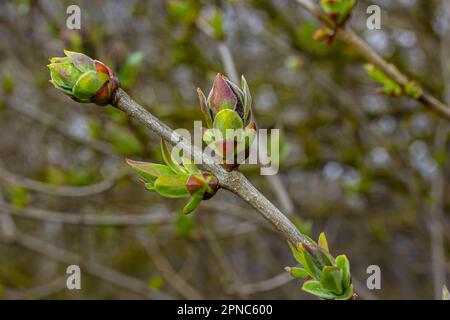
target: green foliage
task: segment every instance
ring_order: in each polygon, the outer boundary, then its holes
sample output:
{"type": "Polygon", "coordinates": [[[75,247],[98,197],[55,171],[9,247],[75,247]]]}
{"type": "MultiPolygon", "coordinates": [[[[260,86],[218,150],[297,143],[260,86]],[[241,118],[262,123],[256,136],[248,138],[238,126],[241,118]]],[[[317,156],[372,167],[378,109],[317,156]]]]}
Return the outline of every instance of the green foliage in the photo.
{"type": "Polygon", "coordinates": [[[134,135],[128,127],[120,126],[122,125],[109,124],[106,129],[106,135],[107,139],[112,143],[116,151],[122,155],[127,156],[143,154],[144,147],[140,140],[134,135]]]}
{"type": "Polygon", "coordinates": [[[13,93],[13,92],[15,88],[15,81],[12,74],[10,72],[6,72],[3,74],[2,85],[2,90],[5,95],[9,95],[9,94],[13,93]]]}
{"type": "Polygon", "coordinates": [[[422,97],[423,95],[423,90],[420,84],[415,81],[409,81],[409,82],[405,84],[404,89],[406,94],[414,99],[418,99],[422,97]]]}
{"type": "Polygon", "coordinates": [[[393,80],[391,79],[380,70],[375,67],[374,65],[370,64],[366,64],[364,67],[366,71],[371,78],[383,86],[377,90],[378,92],[393,96],[401,96],[402,94],[402,87],[393,80]]]}
{"type": "Polygon", "coordinates": [[[163,278],[160,276],[153,276],[155,277],[151,277],[148,281],[148,284],[149,288],[156,290],[160,290],[164,287],[165,283],[164,278],[163,278]]]}
{"type": "Polygon", "coordinates": [[[96,174],[93,170],[89,170],[84,168],[79,168],[63,169],[55,167],[51,167],[46,170],[45,175],[45,179],[47,183],[57,185],[62,185],[83,186],[91,184],[95,181],[96,174]]]}
{"type": "Polygon", "coordinates": [[[127,163],[140,175],[147,190],[156,192],[162,196],[168,198],[180,198],[191,197],[182,210],[184,214],[190,213],[199,205],[202,200],[208,199],[214,195],[219,187],[217,178],[209,172],[202,172],[192,163],[187,159],[183,159],[182,163],[178,164],[172,157],[171,153],[165,142],[161,139],[161,146],[163,159],[165,164],[150,163],[135,161],[127,159],[127,163]]]}
{"type": "Polygon", "coordinates": [[[298,243],[296,248],[289,243],[294,259],[303,267],[287,267],[286,269],[293,277],[298,279],[307,280],[302,287],[304,291],[317,296],[323,299],[334,300],[347,300],[353,298],[353,287],[351,283],[350,266],[348,259],[345,255],[341,255],[334,259],[329,253],[329,246],[325,234],[321,232],[317,245],[311,239],[309,244],[298,243]]]}
{"type": "Polygon", "coordinates": [[[345,23],[349,17],[351,12],[356,4],[356,0],[320,0],[320,4],[322,8],[337,25],[341,25],[345,23]]]}
{"type": "Polygon", "coordinates": [[[309,278],[309,272],[306,270],[302,268],[294,267],[286,267],[286,271],[287,271],[295,278],[302,279],[306,279],[308,276],[309,278]]]}
{"type": "Polygon", "coordinates": [[[187,24],[192,23],[197,19],[198,15],[198,11],[194,1],[188,0],[187,1],[183,0],[170,0],[168,3],[168,10],[171,16],[178,21],[182,22],[187,24]]]}
{"type": "Polygon", "coordinates": [[[121,87],[125,89],[132,87],[136,83],[137,75],[140,69],[140,67],[144,58],[144,54],[140,51],[137,51],[128,56],[123,66],[120,71],[119,76],[121,87]]]}
{"type": "Polygon", "coordinates": [[[23,187],[18,185],[16,186],[12,186],[5,189],[4,195],[7,201],[11,203],[14,206],[18,208],[22,208],[27,206],[29,204],[30,200],[29,194],[27,190],[23,187]]]}
{"type": "Polygon", "coordinates": [[[222,11],[216,8],[214,11],[213,16],[209,19],[207,20],[212,30],[214,38],[219,41],[222,41],[225,37],[224,20],[223,16],[222,11]]]}
{"type": "Polygon", "coordinates": [[[328,52],[328,48],[324,43],[320,42],[314,40],[314,35],[316,31],[316,25],[312,22],[307,20],[299,24],[295,29],[295,36],[298,44],[302,49],[309,53],[319,56],[325,56],[328,52]]]}
{"type": "Polygon", "coordinates": [[[194,237],[196,233],[196,229],[194,221],[192,217],[192,216],[184,214],[185,213],[181,213],[177,214],[176,219],[174,225],[174,230],[177,236],[189,239],[194,237]]]}

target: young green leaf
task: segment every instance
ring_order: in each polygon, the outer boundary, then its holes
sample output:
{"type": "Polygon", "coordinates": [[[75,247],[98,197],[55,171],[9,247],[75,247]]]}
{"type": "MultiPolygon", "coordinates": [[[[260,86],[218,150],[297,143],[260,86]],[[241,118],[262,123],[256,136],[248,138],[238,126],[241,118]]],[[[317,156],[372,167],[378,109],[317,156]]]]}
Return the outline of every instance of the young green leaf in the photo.
{"type": "Polygon", "coordinates": [[[349,300],[353,298],[354,296],[353,285],[350,285],[350,286],[346,288],[343,294],[337,297],[336,296],[336,300],[349,300]]]}
{"type": "Polygon", "coordinates": [[[155,187],[154,182],[152,183],[145,183],[145,188],[150,191],[155,191],[155,187]]]}
{"type": "Polygon", "coordinates": [[[163,159],[167,166],[169,166],[174,172],[179,173],[188,173],[188,171],[175,162],[172,158],[171,153],[166,143],[162,138],[161,140],[161,150],[163,159]]]}
{"type": "Polygon", "coordinates": [[[202,201],[203,197],[198,195],[193,195],[189,200],[187,204],[183,207],[183,211],[182,209],[183,214],[188,214],[195,210],[200,203],[202,201]]]}
{"type": "Polygon", "coordinates": [[[171,198],[182,198],[190,195],[186,187],[187,180],[189,179],[190,175],[186,174],[177,174],[179,175],[166,176],[162,176],[157,178],[155,182],[155,191],[159,193],[160,195],[171,198]]]}
{"type": "Polygon", "coordinates": [[[167,166],[159,164],[153,163],[148,163],[139,161],[135,161],[130,159],[126,159],[127,164],[131,166],[133,170],[135,170],[141,177],[145,179],[146,182],[153,184],[157,177],[168,175],[173,175],[175,174],[173,170],[167,166]]]}
{"type": "Polygon", "coordinates": [[[187,169],[189,173],[194,174],[202,173],[201,172],[201,170],[194,164],[190,158],[184,157],[182,159],[183,166],[187,169]]]}
{"type": "Polygon", "coordinates": [[[326,236],[324,232],[321,232],[319,236],[318,242],[319,246],[325,250],[327,252],[329,252],[329,247],[327,241],[326,236]]]}
{"type": "Polygon", "coordinates": [[[204,94],[200,88],[197,88],[197,91],[200,103],[200,109],[202,113],[203,114],[208,128],[212,128],[213,122],[212,118],[211,113],[207,106],[207,100],[204,94]]]}
{"type": "Polygon", "coordinates": [[[380,70],[375,67],[374,65],[370,64],[366,64],[364,67],[369,76],[377,82],[383,85],[383,87],[379,89],[380,92],[386,94],[394,96],[401,96],[403,91],[401,86],[391,79],[380,70]]]}
{"type": "Polygon", "coordinates": [[[289,242],[288,243],[288,244],[296,261],[300,264],[303,265],[305,264],[303,257],[303,255],[289,242]]]}
{"type": "Polygon", "coordinates": [[[410,82],[406,83],[404,87],[406,94],[414,99],[418,99],[422,97],[423,95],[423,90],[420,84],[415,81],[408,81],[410,82]]]}
{"type": "Polygon", "coordinates": [[[304,263],[303,267],[308,271],[312,278],[317,280],[320,279],[320,275],[321,271],[314,259],[308,251],[304,248],[302,244],[299,243],[298,246],[303,258],[304,263]]]}
{"type": "Polygon", "coordinates": [[[305,279],[310,276],[307,270],[302,268],[294,267],[287,267],[284,269],[290,273],[292,277],[299,279],[305,279]]]}
{"type": "Polygon", "coordinates": [[[332,300],[337,298],[337,296],[333,293],[323,288],[320,282],[316,280],[309,280],[304,283],[302,287],[302,290],[309,293],[319,297],[323,299],[332,300]]]}
{"type": "Polygon", "coordinates": [[[350,284],[351,280],[350,269],[350,264],[348,258],[344,255],[339,255],[335,260],[336,264],[342,271],[342,282],[345,288],[346,288],[351,285],[350,284]]]}
{"type": "Polygon", "coordinates": [[[322,272],[320,278],[320,282],[323,288],[332,292],[336,294],[337,295],[341,295],[343,292],[342,281],[343,277],[342,275],[342,271],[339,267],[333,266],[325,266],[322,270],[322,272]]]}
{"type": "Polygon", "coordinates": [[[244,119],[246,119],[246,123],[243,124],[246,125],[247,125],[250,119],[251,108],[252,100],[248,84],[244,76],[242,74],[241,79],[241,84],[242,90],[244,93],[244,119]]]}

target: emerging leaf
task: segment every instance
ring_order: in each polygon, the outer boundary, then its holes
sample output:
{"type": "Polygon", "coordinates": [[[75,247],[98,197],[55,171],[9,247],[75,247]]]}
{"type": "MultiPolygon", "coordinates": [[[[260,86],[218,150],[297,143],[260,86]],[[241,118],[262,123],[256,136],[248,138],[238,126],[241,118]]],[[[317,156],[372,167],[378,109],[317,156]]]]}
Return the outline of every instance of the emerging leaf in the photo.
{"type": "Polygon", "coordinates": [[[318,242],[319,246],[325,250],[325,251],[329,252],[329,249],[325,233],[323,232],[321,232],[319,236],[318,242]]]}
{"type": "Polygon", "coordinates": [[[305,279],[310,276],[307,270],[302,268],[294,267],[286,267],[285,270],[290,273],[292,277],[299,279],[305,279]]]}
{"type": "Polygon", "coordinates": [[[336,299],[337,296],[333,293],[323,288],[320,282],[316,280],[309,280],[304,283],[302,287],[302,290],[309,293],[319,297],[323,299],[331,300],[336,299]]]}
{"type": "Polygon", "coordinates": [[[303,267],[308,271],[312,278],[317,280],[320,279],[320,275],[321,271],[317,263],[310,253],[305,249],[303,245],[299,243],[298,246],[302,255],[303,259],[304,262],[303,267]]]}
{"type": "Polygon", "coordinates": [[[424,93],[423,94],[423,90],[420,84],[415,81],[408,81],[410,82],[406,83],[404,87],[406,94],[414,99],[418,99],[422,97],[424,93]]]}
{"type": "Polygon", "coordinates": [[[391,79],[380,70],[375,67],[374,65],[370,64],[366,64],[364,67],[366,70],[369,76],[377,82],[383,85],[384,86],[376,91],[393,96],[401,96],[403,91],[401,86],[391,79]]]}
{"type": "Polygon", "coordinates": [[[195,195],[191,197],[188,202],[183,208],[182,212],[184,213],[182,214],[188,214],[195,210],[200,203],[203,199],[203,196],[201,195],[195,195]]]}
{"type": "Polygon", "coordinates": [[[303,256],[289,241],[288,244],[296,261],[300,264],[303,265],[305,264],[303,257],[303,256]]]}
{"type": "Polygon", "coordinates": [[[342,282],[345,288],[346,288],[350,285],[351,281],[350,268],[350,264],[348,258],[344,255],[339,255],[335,260],[336,264],[342,271],[342,282]]]}
{"type": "Polygon", "coordinates": [[[166,176],[162,176],[157,178],[155,182],[155,191],[161,195],[170,198],[181,198],[186,197],[190,195],[186,187],[187,180],[188,180],[190,175],[186,174],[177,174],[179,175],[166,176]]]}
{"type": "Polygon", "coordinates": [[[169,150],[166,142],[162,139],[161,140],[161,147],[162,155],[163,159],[167,166],[168,166],[176,173],[187,173],[188,171],[183,168],[173,160],[170,150],[169,150]]]}
{"type": "Polygon", "coordinates": [[[174,171],[169,167],[161,164],[149,163],[137,161],[126,159],[126,162],[140,175],[144,178],[146,182],[153,183],[157,177],[168,175],[175,175],[174,171]]]}
{"type": "Polygon", "coordinates": [[[337,295],[341,295],[343,292],[342,281],[343,277],[342,275],[342,271],[339,267],[331,266],[325,266],[322,270],[322,272],[320,278],[320,282],[323,288],[332,292],[336,294],[337,295]]]}

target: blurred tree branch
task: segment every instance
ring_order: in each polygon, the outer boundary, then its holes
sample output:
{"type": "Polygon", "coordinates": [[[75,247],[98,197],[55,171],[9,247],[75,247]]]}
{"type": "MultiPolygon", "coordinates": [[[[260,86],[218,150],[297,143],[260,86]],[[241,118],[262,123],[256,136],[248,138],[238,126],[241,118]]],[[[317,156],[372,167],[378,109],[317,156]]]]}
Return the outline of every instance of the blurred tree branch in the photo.
{"type": "Polygon", "coordinates": [[[158,242],[154,239],[153,235],[145,234],[141,231],[137,231],[137,237],[148,253],[152,260],[155,266],[164,278],[166,282],[170,285],[180,294],[187,299],[195,299],[193,300],[203,299],[203,296],[194,288],[182,278],[176,270],[174,270],[172,266],[159,247],[158,242]]]}
{"type": "Polygon", "coordinates": [[[4,203],[0,203],[0,208],[7,211],[12,215],[20,217],[45,221],[55,223],[59,223],[72,225],[89,226],[107,225],[116,226],[141,226],[153,224],[166,224],[174,221],[172,216],[166,212],[161,212],[145,214],[110,214],[112,215],[95,214],[73,213],[53,211],[30,207],[20,208],[4,203]]]}
{"type": "MultiPolygon", "coordinates": [[[[398,70],[396,66],[388,62],[350,29],[348,28],[339,27],[337,30],[337,37],[352,47],[363,57],[369,62],[378,68],[396,82],[404,87],[410,80],[405,74],[398,70]]],[[[424,91],[424,95],[417,100],[436,113],[445,119],[450,120],[450,108],[429,93],[424,91]]],[[[322,10],[309,0],[294,0],[327,26],[335,29],[336,27],[335,23],[329,19],[327,15],[322,10]]]]}
{"type": "Polygon", "coordinates": [[[95,195],[106,191],[114,187],[117,181],[129,174],[129,170],[126,166],[119,169],[102,181],[91,185],[83,186],[55,185],[36,180],[31,179],[14,174],[5,169],[0,164],[0,180],[10,183],[19,185],[29,190],[56,196],[73,197],[83,197],[95,195]]]}

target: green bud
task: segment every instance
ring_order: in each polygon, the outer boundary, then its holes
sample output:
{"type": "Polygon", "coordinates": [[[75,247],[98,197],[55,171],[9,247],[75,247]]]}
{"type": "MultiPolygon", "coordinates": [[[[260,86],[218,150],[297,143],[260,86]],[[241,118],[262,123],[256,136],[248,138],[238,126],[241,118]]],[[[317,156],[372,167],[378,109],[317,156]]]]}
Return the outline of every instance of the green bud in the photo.
{"type": "Polygon", "coordinates": [[[187,204],[183,208],[182,212],[187,214],[193,211],[202,200],[206,200],[214,196],[220,187],[218,179],[211,173],[207,172],[203,172],[198,168],[187,158],[182,158],[182,164],[176,163],[172,158],[166,143],[162,139],[161,144],[163,158],[165,165],[153,163],[148,163],[137,161],[127,159],[127,163],[140,175],[147,190],[156,192],[162,196],[169,198],[180,198],[191,197],[187,204]]]}
{"type": "Polygon", "coordinates": [[[322,8],[337,25],[341,25],[345,23],[349,16],[352,10],[356,4],[356,0],[320,0],[320,4],[322,8]]]}
{"type": "MultiPolygon", "coordinates": [[[[247,83],[243,76],[240,88],[221,74],[217,74],[212,88],[207,99],[200,89],[197,90],[199,97],[201,110],[205,117],[208,129],[203,128],[203,141],[215,151],[217,155],[221,157],[225,160],[228,155],[232,155],[236,160],[243,151],[247,155],[250,146],[253,141],[256,134],[256,124],[252,121],[251,102],[251,98],[247,83]],[[234,130],[233,136],[227,138],[227,130],[234,130]]],[[[224,167],[229,171],[237,167],[237,163],[232,165],[224,163],[224,167]]]]}
{"type": "Polygon", "coordinates": [[[383,86],[377,89],[376,92],[382,93],[393,96],[401,96],[403,92],[402,87],[396,82],[390,78],[384,73],[373,65],[371,64],[365,64],[364,67],[366,71],[371,78],[383,86]]]}
{"type": "Polygon", "coordinates": [[[348,300],[354,298],[353,285],[351,284],[350,265],[346,255],[340,255],[335,259],[329,253],[329,247],[324,233],[320,233],[318,244],[308,238],[306,244],[298,243],[296,247],[290,244],[292,252],[296,260],[302,267],[286,267],[285,270],[289,272],[293,277],[300,279],[310,278],[311,280],[305,282],[302,288],[305,291],[324,299],[348,300]]]}
{"type": "Polygon", "coordinates": [[[336,299],[337,297],[334,293],[322,287],[320,281],[314,280],[309,280],[304,283],[302,287],[302,290],[309,293],[319,297],[323,299],[332,300],[336,299]]]}
{"type": "Polygon", "coordinates": [[[114,91],[119,87],[119,80],[113,74],[111,69],[98,60],[94,60],[84,54],[65,50],[66,57],[52,57],[48,66],[50,70],[51,78],[50,82],[58,89],[68,95],[75,100],[82,103],[87,103],[92,102],[101,105],[108,104],[114,91]]]}
{"type": "Polygon", "coordinates": [[[320,278],[320,282],[323,288],[327,290],[331,291],[337,295],[341,295],[343,293],[342,276],[342,271],[339,267],[335,266],[325,266],[322,270],[320,278]]]}
{"type": "Polygon", "coordinates": [[[424,93],[422,88],[420,84],[415,81],[409,81],[404,85],[404,89],[406,94],[414,99],[418,99],[422,97],[424,93]]]}

